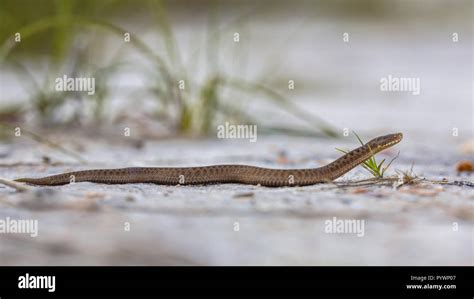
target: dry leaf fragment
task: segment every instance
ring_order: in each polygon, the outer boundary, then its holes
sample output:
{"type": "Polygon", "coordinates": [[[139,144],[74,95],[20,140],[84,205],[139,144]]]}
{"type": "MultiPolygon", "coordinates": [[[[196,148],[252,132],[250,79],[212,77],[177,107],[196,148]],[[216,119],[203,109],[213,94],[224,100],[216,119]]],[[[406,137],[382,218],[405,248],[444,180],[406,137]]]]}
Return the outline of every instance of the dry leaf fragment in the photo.
{"type": "Polygon", "coordinates": [[[462,160],[464,161],[460,161],[456,166],[456,170],[459,172],[473,172],[474,170],[474,163],[470,161],[466,160],[462,160]]]}

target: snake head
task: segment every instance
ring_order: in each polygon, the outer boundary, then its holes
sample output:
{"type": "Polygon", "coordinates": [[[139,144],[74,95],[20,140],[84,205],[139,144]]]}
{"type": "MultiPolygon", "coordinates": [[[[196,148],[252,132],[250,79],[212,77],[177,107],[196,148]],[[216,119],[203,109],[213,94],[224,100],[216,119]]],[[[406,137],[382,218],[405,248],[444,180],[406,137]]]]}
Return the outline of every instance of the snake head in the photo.
{"type": "Polygon", "coordinates": [[[366,144],[370,147],[374,154],[379,152],[392,146],[398,143],[402,140],[404,134],[400,133],[393,133],[395,134],[390,134],[378,137],[373,139],[366,144]]]}

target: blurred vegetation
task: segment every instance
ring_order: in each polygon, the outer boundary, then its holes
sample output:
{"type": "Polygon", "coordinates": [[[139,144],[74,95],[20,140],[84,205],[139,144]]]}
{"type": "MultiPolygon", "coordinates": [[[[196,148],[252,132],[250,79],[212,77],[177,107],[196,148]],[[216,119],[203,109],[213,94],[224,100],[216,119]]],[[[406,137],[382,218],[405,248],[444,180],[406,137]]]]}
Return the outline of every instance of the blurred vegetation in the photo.
{"type": "MultiPolygon", "coordinates": [[[[245,6],[238,2],[206,1],[183,2],[152,0],[131,1],[127,0],[1,0],[0,5],[0,65],[5,69],[10,68],[27,90],[30,97],[25,101],[28,105],[8,106],[0,105],[0,122],[13,123],[21,119],[23,114],[32,113],[44,126],[65,125],[87,121],[102,122],[111,100],[110,94],[115,87],[108,81],[116,75],[132,70],[144,74],[147,79],[147,88],[136,92],[134,96],[147,96],[156,100],[156,110],[150,114],[154,120],[164,124],[173,134],[196,135],[213,134],[215,126],[223,119],[241,123],[259,124],[259,132],[329,136],[336,136],[335,130],[323,120],[301,109],[275,87],[266,84],[271,73],[266,74],[261,80],[257,81],[225,73],[219,66],[220,38],[223,30],[246,21],[250,18],[269,9],[268,2],[245,2],[245,6]],[[198,82],[191,66],[184,64],[179,45],[170,21],[172,10],[204,10],[208,17],[206,48],[196,50],[196,60],[204,50],[206,69],[205,79],[198,82]],[[226,99],[229,92],[237,92],[246,96],[271,103],[291,113],[309,125],[310,129],[279,127],[270,127],[261,122],[265,117],[256,117],[226,99]],[[76,92],[55,92],[52,87],[58,74],[96,78],[96,92],[92,97],[76,92]],[[123,25],[138,22],[144,19],[150,19],[164,49],[156,49],[145,42],[142,37],[123,25]],[[220,20],[223,5],[236,7],[239,14],[234,20],[220,20]],[[47,72],[39,76],[34,74],[27,61],[47,62],[47,72]],[[133,52],[146,60],[146,65],[138,65],[124,58],[124,52],[130,50],[129,44],[133,52]],[[112,52],[104,46],[108,39],[114,39],[119,48],[112,52]],[[60,115],[67,105],[74,110],[66,120],[60,115]],[[131,32],[131,41],[127,46],[122,42],[124,32],[131,32]],[[21,32],[22,43],[13,42],[15,32],[21,32]],[[99,56],[99,62],[91,63],[90,55],[99,56]],[[184,80],[186,85],[184,90],[179,89],[179,80],[184,80]],[[85,110],[85,106],[92,107],[90,111],[85,110]]],[[[365,0],[363,5],[356,5],[354,1],[324,1],[320,7],[329,11],[344,7],[363,13],[384,10],[376,1],[365,0]]]]}

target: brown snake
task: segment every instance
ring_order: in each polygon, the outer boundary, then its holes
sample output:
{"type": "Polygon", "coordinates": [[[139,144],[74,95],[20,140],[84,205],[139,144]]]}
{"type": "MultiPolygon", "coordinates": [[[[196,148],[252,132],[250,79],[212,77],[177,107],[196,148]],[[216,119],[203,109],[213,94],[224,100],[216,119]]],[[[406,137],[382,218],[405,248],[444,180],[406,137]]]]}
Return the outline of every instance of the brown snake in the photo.
{"type": "Polygon", "coordinates": [[[216,184],[233,183],[259,185],[272,187],[289,186],[303,186],[335,180],[379,152],[400,142],[403,137],[402,132],[378,137],[351,151],[329,164],[318,168],[306,169],[273,169],[242,165],[220,165],[197,167],[180,167],[172,168],[150,167],[141,167],[114,169],[103,169],[87,170],[71,172],[39,178],[21,178],[14,181],[38,185],[62,185],[74,182],[89,182],[111,184],[144,183],[151,183],[167,185],[216,184]]]}

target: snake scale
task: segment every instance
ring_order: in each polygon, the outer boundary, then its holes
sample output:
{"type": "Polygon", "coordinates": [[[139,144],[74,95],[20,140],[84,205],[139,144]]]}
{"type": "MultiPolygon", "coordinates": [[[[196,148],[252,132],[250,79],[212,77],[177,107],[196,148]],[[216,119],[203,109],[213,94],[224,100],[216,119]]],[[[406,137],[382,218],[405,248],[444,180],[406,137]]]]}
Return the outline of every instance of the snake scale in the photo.
{"type": "Polygon", "coordinates": [[[99,169],[76,171],[38,178],[21,178],[14,181],[37,185],[46,185],[50,186],[67,184],[73,182],[88,182],[110,184],[145,183],[150,183],[166,185],[177,185],[216,184],[233,183],[259,185],[271,187],[292,186],[303,186],[332,181],[338,178],[379,152],[400,142],[403,137],[402,133],[396,133],[375,138],[363,145],[349,152],[331,163],[318,168],[302,169],[274,169],[243,165],[220,165],[197,167],[175,167],[171,168],[155,167],[140,167],[113,169],[99,169]]]}

